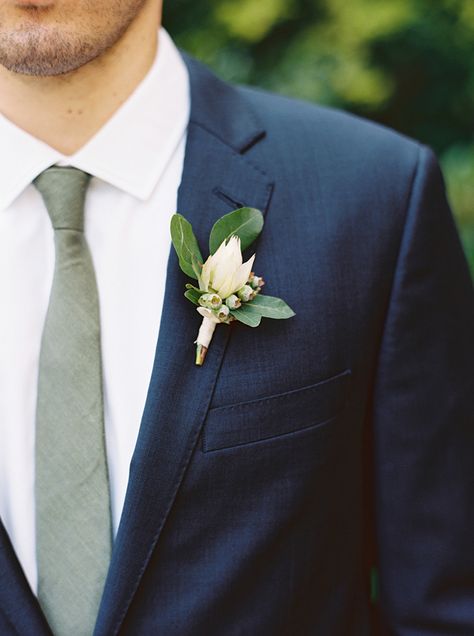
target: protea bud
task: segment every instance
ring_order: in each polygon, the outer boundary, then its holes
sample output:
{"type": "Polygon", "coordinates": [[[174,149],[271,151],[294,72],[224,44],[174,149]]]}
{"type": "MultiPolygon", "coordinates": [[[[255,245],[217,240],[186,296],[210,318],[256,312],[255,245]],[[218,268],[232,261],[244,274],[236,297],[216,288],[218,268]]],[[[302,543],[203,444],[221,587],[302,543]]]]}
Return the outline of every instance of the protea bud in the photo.
{"type": "Polygon", "coordinates": [[[226,298],[233,294],[247,282],[251,271],[255,256],[254,254],[247,262],[243,263],[242,258],[240,237],[232,235],[227,242],[225,239],[214,254],[210,256],[203,265],[199,279],[199,289],[208,293],[211,289],[215,292],[222,298],[226,298]]]}

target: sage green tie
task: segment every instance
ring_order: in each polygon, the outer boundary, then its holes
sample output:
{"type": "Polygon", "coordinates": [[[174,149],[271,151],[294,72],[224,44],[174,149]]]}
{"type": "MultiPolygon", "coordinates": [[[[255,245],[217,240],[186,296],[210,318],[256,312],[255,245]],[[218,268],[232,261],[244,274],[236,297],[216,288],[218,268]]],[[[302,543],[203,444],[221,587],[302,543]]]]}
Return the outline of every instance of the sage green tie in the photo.
{"type": "Polygon", "coordinates": [[[104,433],[98,293],[92,261],[84,234],[84,201],[90,175],[71,167],[50,167],[32,182],[42,195],[54,228],[56,259],[53,283],[42,339],[39,370],[36,433],[36,529],[39,601],[55,636],[92,636],[110,558],[112,538],[109,488],[104,433]]]}

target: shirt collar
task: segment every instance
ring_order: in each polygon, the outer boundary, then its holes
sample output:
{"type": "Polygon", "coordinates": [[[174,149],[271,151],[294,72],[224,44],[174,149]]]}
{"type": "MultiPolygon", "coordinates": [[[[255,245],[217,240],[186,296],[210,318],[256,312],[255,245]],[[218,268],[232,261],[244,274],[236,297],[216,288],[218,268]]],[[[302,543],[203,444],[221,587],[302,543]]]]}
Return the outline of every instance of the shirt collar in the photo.
{"type": "Polygon", "coordinates": [[[143,201],[148,199],[156,186],[166,166],[186,131],[189,119],[190,106],[189,78],[185,64],[167,32],[161,27],[159,34],[159,43],[155,60],[147,74],[132,94],[97,133],[75,154],[67,157],[16,126],[0,114],[0,210],[8,207],[41,171],[54,164],[75,166],[143,201]]]}

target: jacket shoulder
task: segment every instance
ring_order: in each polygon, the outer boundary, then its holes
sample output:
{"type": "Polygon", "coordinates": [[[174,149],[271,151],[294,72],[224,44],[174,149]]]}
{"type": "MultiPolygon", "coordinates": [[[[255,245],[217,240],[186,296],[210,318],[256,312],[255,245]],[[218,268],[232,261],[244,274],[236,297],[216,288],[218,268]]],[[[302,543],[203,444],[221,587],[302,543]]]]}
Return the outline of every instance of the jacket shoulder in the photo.
{"type": "Polygon", "coordinates": [[[332,160],[337,161],[339,165],[350,164],[360,169],[373,167],[378,172],[382,170],[412,172],[418,160],[421,146],[418,142],[387,127],[341,110],[275,94],[263,90],[245,86],[237,86],[237,90],[248,102],[267,131],[269,144],[276,143],[283,143],[291,148],[298,147],[304,161],[318,149],[318,163],[332,160]]]}
{"type": "Polygon", "coordinates": [[[189,72],[192,102],[191,120],[207,129],[240,153],[244,152],[257,162],[262,161],[261,169],[266,170],[267,166],[280,167],[288,177],[292,167],[306,172],[314,168],[324,171],[337,167],[336,174],[343,174],[345,167],[348,171],[348,178],[352,174],[358,177],[363,170],[369,171],[373,168],[379,174],[391,174],[404,180],[415,169],[420,153],[420,144],[388,128],[340,110],[269,92],[259,88],[236,85],[222,80],[204,65],[185,53],[181,52],[189,72]]]}

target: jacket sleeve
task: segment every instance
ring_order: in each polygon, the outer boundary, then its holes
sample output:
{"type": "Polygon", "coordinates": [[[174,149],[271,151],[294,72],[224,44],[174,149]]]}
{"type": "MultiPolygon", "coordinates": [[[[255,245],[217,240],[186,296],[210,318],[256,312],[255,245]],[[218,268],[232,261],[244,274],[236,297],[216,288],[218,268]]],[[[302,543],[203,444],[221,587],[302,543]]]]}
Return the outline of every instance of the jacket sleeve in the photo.
{"type": "Polygon", "coordinates": [[[429,149],[421,147],[379,352],[373,404],[374,478],[375,523],[380,587],[379,604],[383,633],[400,635],[465,636],[474,633],[474,295],[472,282],[446,198],[443,180],[435,157],[429,149]]]}

